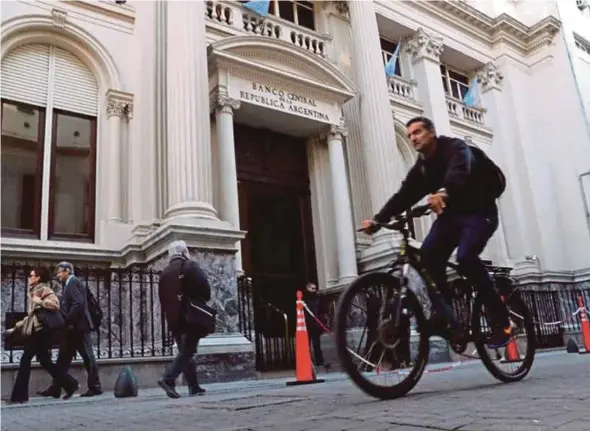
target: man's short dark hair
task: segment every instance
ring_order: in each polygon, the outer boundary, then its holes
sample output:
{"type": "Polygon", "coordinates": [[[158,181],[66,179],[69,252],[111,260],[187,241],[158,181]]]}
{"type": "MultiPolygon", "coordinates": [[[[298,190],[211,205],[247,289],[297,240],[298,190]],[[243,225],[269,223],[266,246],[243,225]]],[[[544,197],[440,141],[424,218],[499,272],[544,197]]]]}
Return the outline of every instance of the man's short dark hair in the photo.
{"type": "Polygon", "coordinates": [[[406,124],[406,128],[415,123],[421,122],[425,129],[429,131],[434,131],[435,127],[433,121],[426,117],[420,116],[410,119],[406,124]]]}

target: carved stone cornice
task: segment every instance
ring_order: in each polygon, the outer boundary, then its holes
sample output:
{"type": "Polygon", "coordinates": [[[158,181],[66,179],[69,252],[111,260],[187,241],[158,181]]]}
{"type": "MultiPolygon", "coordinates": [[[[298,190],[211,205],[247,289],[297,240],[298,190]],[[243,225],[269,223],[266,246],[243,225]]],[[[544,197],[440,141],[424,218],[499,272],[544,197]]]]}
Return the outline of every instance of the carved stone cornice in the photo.
{"type": "Polygon", "coordinates": [[[442,38],[431,35],[427,33],[420,27],[413,36],[405,42],[405,51],[411,55],[414,61],[417,61],[423,58],[427,58],[436,62],[440,62],[440,57],[443,51],[443,42],[442,38]]]}
{"type": "Polygon", "coordinates": [[[133,118],[133,102],[134,96],[133,94],[111,89],[107,91],[107,104],[106,108],[108,117],[117,116],[129,120],[133,118]]]}
{"type": "Polygon", "coordinates": [[[53,8],[51,12],[52,17],[53,25],[60,28],[64,28],[67,20],[67,12],[63,10],[55,8],[53,8]]]}
{"type": "Polygon", "coordinates": [[[476,77],[478,81],[482,86],[483,92],[495,89],[497,90],[501,90],[504,77],[497,65],[489,61],[486,65],[477,72],[476,77]]]}
{"type": "Polygon", "coordinates": [[[506,13],[501,14],[493,18],[464,2],[460,1],[449,1],[433,0],[429,1],[417,0],[409,0],[412,5],[430,15],[434,15],[451,25],[456,26],[459,22],[464,31],[474,33],[483,38],[489,43],[493,44],[500,43],[506,43],[516,48],[525,55],[532,53],[542,46],[550,44],[561,27],[561,21],[553,16],[549,16],[529,27],[506,13]]]}

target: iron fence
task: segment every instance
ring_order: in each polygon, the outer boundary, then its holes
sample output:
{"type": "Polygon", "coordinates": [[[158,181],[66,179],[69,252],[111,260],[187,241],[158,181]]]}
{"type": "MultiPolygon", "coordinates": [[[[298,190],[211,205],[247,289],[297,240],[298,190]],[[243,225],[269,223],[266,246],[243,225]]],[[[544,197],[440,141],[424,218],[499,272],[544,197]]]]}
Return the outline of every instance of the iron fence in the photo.
{"type": "MultiPolygon", "coordinates": [[[[145,268],[135,267],[127,269],[118,269],[86,266],[74,268],[76,276],[87,285],[97,300],[103,312],[103,319],[99,330],[92,333],[95,354],[98,359],[172,356],[173,352],[173,340],[163,317],[158,298],[158,288],[159,272],[145,268]]],[[[4,328],[11,327],[15,320],[23,316],[27,309],[27,274],[34,265],[27,263],[2,263],[1,268],[1,303],[4,316],[4,328]]],[[[19,362],[23,345],[5,343],[2,352],[2,363],[19,362]]],[[[62,286],[55,281],[53,287],[57,294],[61,296],[62,286]]]]}

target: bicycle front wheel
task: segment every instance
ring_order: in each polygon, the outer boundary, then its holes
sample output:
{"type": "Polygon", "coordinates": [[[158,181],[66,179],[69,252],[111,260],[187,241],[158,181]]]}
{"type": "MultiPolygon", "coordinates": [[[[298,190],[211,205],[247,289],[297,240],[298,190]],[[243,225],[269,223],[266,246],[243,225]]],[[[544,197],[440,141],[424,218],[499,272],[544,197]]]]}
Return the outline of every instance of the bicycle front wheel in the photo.
{"type": "Polygon", "coordinates": [[[429,343],[424,314],[421,305],[413,292],[406,288],[402,289],[400,280],[392,275],[383,273],[369,273],[358,278],[342,293],[337,306],[335,322],[335,332],[337,352],[343,369],[357,386],[370,396],[381,399],[394,399],[405,395],[417,384],[426,366],[429,353],[429,343]],[[390,377],[394,380],[388,383],[390,377]]]}

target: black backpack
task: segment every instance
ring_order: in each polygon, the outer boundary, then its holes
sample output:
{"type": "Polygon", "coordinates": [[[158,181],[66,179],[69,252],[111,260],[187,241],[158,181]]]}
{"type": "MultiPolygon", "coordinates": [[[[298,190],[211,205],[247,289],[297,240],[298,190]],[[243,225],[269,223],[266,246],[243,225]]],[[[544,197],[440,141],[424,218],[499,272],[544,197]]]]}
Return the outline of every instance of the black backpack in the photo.
{"type": "Polygon", "coordinates": [[[93,325],[93,331],[98,332],[100,327],[102,323],[103,316],[103,312],[98,302],[87,285],[86,284],[85,289],[87,302],[88,312],[91,321],[93,325]]]}
{"type": "Polygon", "coordinates": [[[468,145],[479,168],[484,182],[486,183],[486,188],[492,191],[493,196],[497,199],[502,195],[506,188],[506,179],[504,174],[500,168],[490,159],[484,151],[477,147],[472,145],[468,145]]]}

